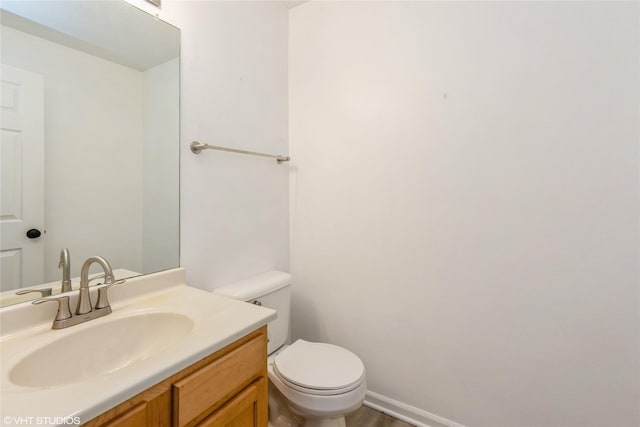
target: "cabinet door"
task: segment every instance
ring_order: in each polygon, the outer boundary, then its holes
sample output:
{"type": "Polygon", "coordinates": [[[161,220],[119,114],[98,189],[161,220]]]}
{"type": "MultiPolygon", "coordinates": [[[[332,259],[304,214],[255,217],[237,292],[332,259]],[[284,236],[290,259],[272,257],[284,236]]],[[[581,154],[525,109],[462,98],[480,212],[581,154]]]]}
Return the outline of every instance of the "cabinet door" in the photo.
{"type": "Polygon", "coordinates": [[[171,393],[169,387],[165,386],[157,386],[147,390],[134,398],[103,414],[83,425],[83,427],[139,427],[143,426],[156,427],[171,427],[171,393]]]}
{"type": "Polygon", "coordinates": [[[146,402],[141,402],[133,408],[117,417],[109,421],[102,425],[102,427],[133,427],[142,426],[147,424],[146,410],[147,404],[146,402]]]}
{"type": "Polygon", "coordinates": [[[256,381],[239,393],[218,410],[199,424],[202,427],[266,427],[268,424],[268,412],[267,383],[265,378],[261,378],[260,380],[256,381]]]}

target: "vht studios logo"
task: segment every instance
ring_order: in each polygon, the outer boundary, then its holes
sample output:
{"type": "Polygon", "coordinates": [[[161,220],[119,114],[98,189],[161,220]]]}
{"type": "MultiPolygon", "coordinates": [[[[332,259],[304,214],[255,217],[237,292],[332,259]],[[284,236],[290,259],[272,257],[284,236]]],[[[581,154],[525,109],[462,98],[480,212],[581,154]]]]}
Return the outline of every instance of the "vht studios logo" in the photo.
{"type": "Polygon", "coordinates": [[[6,416],[2,419],[5,425],[78,425],[80,424],[80,417],[62,417],[56,416],[52,417],[46,416],[6,416]]]}

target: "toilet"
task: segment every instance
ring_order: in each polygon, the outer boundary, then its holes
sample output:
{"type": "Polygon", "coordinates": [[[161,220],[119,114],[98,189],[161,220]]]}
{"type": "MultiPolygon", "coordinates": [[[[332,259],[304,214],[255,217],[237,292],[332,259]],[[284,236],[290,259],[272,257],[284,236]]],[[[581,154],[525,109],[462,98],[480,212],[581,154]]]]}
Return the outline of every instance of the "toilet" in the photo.
{"type": "Polygon", "coordinates": [[[345,416],[357,410],[363,403],[366,390],[365,370],[362,361],[354,354],[346,349],[332,344],[311,342],[300,339],[289,345],[290,323],[291,275],[283,272],[271,271],[230,285],[215,289],[216,293],[273,309],[278,312],[278,318],[268,323],[269,425],[273,427],[293,427],[301,424],[305,427],[345,427],[345,416]]]}

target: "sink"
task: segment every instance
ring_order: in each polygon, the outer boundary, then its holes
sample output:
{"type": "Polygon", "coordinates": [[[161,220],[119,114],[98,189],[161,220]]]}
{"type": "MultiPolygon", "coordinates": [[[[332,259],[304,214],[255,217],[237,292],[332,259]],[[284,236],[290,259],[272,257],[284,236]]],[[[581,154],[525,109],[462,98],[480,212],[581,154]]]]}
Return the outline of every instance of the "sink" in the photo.
{"type": "Polygon", "coordinates": [[[113,312],[106,316],[60,330],[51,330],[54,311],[53,303],[38,307],[25,303],[0,308],[0,425],[4,425],[2,419],[27,415],[50,427],[62,423],[61,419],[79,419],[83,423],[95,418],[119,403],[126,401],[189,367],[195,362],[223,348],[276,318],[276,312],[185,285],[185,269],[177,268],[129,279],[126,285],[113,287],[110,296],[113,312]]]}
{"type": "Polygon", "coordinates": [[[14,366],[9,373],[9,380],[15,385],[29,387],[52,387],[100,378],[163,352],[179,343],[194,328],[194,322],[187,316],[178,313],[152,312],[111,320],[87,327],[77,332],[65,336],[30,353],[14,366]]]}

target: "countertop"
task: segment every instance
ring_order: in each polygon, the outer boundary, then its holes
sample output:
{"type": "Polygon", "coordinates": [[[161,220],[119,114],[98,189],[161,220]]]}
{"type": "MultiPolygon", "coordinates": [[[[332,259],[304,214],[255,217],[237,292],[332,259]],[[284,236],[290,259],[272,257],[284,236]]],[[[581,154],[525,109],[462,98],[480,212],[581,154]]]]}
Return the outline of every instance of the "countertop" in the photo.
{"type": "MultiPolygon", "coordinates": [[[[40,425],[51,426],[76,425],[89,420],[264,325],[277,317],[275,311],[187,286],[183,268],[175,269],[130,279],[125,283],[114,287],[109,291],[113,314],[61,330],[50,329],[55,312],[55,303],[36,306],[26,303],[0,309],[0,323],[2,330],[0,341],[1,378],[0,403],[2,425],[40,425]],[[154,312],[183,314],[194,321],[192,330],[167,349],[107,374],[64,385],[47,387],[25,387],[14,384],[10,379],[11,369],[28,354],[57,340],[104,322],[154,312]]],[[[84,354],[77,354],[72,357],[82,358],[84,354]]],[[[74,365],[74,359],[65,362],[74,365]]],[[[95,349],[86,348],[87,354],[95,349]]]]}

